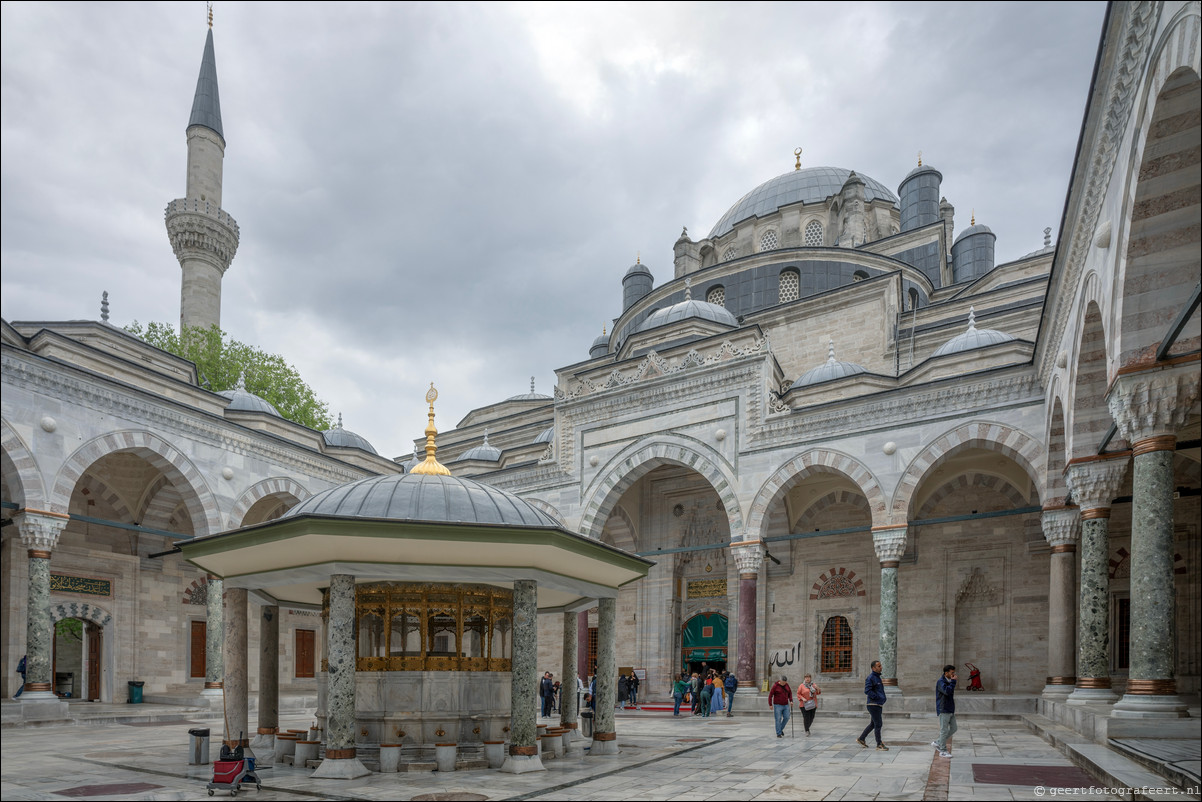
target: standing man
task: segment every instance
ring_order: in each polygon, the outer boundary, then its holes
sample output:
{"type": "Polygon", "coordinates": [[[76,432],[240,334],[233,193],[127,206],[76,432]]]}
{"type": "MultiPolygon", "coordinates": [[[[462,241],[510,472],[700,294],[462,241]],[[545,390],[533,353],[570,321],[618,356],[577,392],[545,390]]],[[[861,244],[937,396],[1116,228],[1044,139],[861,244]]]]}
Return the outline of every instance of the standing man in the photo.
{"type": "Polygon", "coordinates": [[[639,678],[636,672],[632,669],[629,682],[629,691],[630,705],[636,709],[638,709],[638,693],[640,682],[639,678]]]}
{"type": "Polygon", "coordinates": [[[554,686],[551,672],[545,672],[540,683],[540,697],[542,701],[541,713],[542,717],[546,718],[550,716],[551,709],[554,697],[554,686]]]}
{"type": "Polygon", "coordinates": [[[936,682],[936,710],[940,724],[939,740],[931,742],[941,758],[951,758],[952,756],[948,748],[948,741],[958,728],[955,716],[954,692],[957,680],[955,665],[944,665],[942,677],[936,682]]]}
{"type": "Polygon", "coordinates": [[[694,715],[698,714],[700,710],[700,695],[702,684],[701,678],[697,672],[693,672],[690,680],[692,689],[691,696],[691,710],[694,715]]]}
{"type": "Polygon", "coordinates": [[[786,676],[782,675],[772,688],[769,694],[769,701],[773,711],[777,738],[782,738],[784,727],[788,723],[793,695],[786,676]]]}
{"type": "Polygon", "coordinates": [[[726,672],[724,680],[724,688],[726,696],[727,707],[726,712],[727,717],[733,717],[733,700],[737,687],[738,682],[735,674],[731,672],[726,672]]]}
{"type": "Polygon", "coordinates": [[[888,747],[883,744],[881,734],[883,723],[883,706],[887,701],[881,676],[882,664],[878,661],[874,661],[871,665],[871,672],[865,681],[864,691],[867,699],[867,709],[871,719],[870,723],[856,740],[862,747],[867,748],[866,739],[870,732],[875,732],[876,748],[882,751],[887,751],[888,747]]]}

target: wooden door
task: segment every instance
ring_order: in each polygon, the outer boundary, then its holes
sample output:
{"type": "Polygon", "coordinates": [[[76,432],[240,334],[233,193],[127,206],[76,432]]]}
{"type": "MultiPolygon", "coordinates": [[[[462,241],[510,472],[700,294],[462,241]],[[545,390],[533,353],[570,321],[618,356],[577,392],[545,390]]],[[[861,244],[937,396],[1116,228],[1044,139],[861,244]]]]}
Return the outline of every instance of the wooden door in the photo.
{"type": "Polygon", "coordinates": [[[205,621],[192,621],[191,626],[190,663],[190,678],[205,678],[206,672],[207,626],[205,621]]]}
{"type": "Polygon", "coordinates": [[[94,624],[89,623],[86,628],[87,634],[87,659],[86,663],[87,685],[87,699],[93,701],[100,701],[101,646],[101,628],[94,624]]]}
{"type": "Polygon", "coordinates": [[[295,633],[295,678],[313,678],[315,674],[315,630],[297,629],[295,633]]]}

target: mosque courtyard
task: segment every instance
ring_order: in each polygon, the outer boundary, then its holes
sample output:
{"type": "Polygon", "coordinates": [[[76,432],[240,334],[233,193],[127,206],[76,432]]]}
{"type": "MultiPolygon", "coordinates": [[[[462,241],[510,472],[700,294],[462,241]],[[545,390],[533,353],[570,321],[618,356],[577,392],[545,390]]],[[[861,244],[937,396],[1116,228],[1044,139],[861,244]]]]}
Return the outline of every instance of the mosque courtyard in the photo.
{"type": "MultiPolygon", "coordinates": [[[[1018,718],[965,718],[953,743],[951,760],[935,758],[929,744],[938,729],[935,717],[888,717],[884,732],[889,751],[862,748],[854,741],[866,721],[863,715],[819,714],[811,736],[805,737],[799,718],[783,739],[774,738],[771,716],[749,715],[703,719],[673,718],[669,711],[618,715],[620,753],[612,757],[569,757],[546,760],[547,771],[513,776],[485,769],[447,773],[431,771],[380,774],[349,781],[311,779],[312,770],[279,765],[261,771],[262,789],[244,788],[240,795],[259,800],[325,799],[346,800],[515,800],[519,799],[626,800],[819,800],[1026,799],[1086,794],[1095,799],[1127,798],[1090,777],[1018,718]]],[[[5,769],[0,795],[4,800],[94,799],[205,800],[212,766],[188,766],[188,728],[220,724],[199,716],[186,720],[166,705],[147,705],[131,718],[128,706],[102,705],[91,720],[72,726],[31,727],[6,730],[1,751],[5,769]]],[[[1165,784],[1101,746],[1080,744],[1079,750],[1095,750],[1104,775],[1127,786],[1165,784]]],[[[297,714],[282,717],[281,727],[306,728],[313,719],[297,714]]]]}

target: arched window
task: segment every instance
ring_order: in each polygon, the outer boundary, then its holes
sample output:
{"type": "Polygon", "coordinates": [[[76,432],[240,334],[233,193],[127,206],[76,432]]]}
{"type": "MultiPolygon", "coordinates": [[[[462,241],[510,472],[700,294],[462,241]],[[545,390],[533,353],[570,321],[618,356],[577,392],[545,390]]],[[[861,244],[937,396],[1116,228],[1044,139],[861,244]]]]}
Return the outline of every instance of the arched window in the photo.
{"type": "Polygon", "coordinates": [[[723,285],[718,285],[709,289],[706,296],[706,302],[720,306],[724,306],[725,300],[725,291],[723,285]]]}
{"type": "Polygon", "coordinates": [[[853,282],[857,282],[865,280],[869,278],[869,274],[865,271],[861,270],[857,270],[853,275],[853,282]]]}
{"type": "Polygon", "coordinates": [[[737,246],[731,245],[723,252],[722,261],[730,261],[738,258],[739,254],[737,246]]]}
{"type": "Polygon", "coordinates": [[[779,280],[779,302],[783,303],[797,300],[799,297],[799,289],[800,283],[798,270],[786,269],[780,273],[779,280]]]}
{"type": "Polygon", "coordinates": [[[821,673],[840,673],[852,671],[853,645],[852,631],[846,618],[841,616],[833,616],[827,620],[822,634],[821,649],[821,673]]]}
{"type": "Polygon", "coordinates": [[[804,244],[808,247],[821,247],[823,244],[823,226],[818,220],[812,220],[805,226],[804,233],[804,244]]]}
{"type": "Polygon", "coordinates": [[[768,251],[778,249],[778,238],[775,230],[768,230],[763,233],[760,239],[760,251],[768,251]]]}
{"type": "Polygon", "coordinates": [[[909,304],[908,310],[912,311],[917,310],[920,298],[920,295],[917,289],[912,287],[908,290],[909,304]]]}

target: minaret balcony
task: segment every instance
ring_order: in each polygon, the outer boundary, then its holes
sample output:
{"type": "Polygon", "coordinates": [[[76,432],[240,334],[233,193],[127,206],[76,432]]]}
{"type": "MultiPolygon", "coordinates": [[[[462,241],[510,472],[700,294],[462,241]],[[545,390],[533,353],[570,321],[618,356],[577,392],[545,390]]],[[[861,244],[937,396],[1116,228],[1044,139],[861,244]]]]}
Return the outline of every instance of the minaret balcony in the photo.
{"type": "Polygon", "coordinates": [[[239,243],[240,235],[238,224],[232,216],[213,203],[195,198],[175,199],[168,203],[165,210],[165,222],[175,255],[180,260],[190,257],[198,257],[217,262],[221,272],[225,271],[234,257],[239,243]]]}

